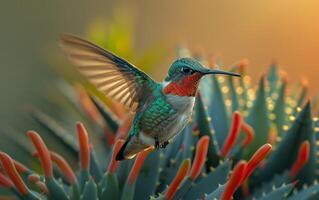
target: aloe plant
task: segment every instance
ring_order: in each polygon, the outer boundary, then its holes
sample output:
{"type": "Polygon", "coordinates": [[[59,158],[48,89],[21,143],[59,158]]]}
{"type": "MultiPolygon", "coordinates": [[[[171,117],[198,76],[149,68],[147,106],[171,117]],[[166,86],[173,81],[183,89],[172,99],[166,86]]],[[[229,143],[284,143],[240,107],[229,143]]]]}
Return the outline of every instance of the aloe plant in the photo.
{"type": "MultiPolygon", "coordinates": [[[[257,87],[253,86],[247,73],[247,64],[244,60],[230,69],[242,74],[242,78],[238,80],[228,77],[208,77],[200,84],[200,91],[196,100],[192,122],[163,150],[150,150],[139,153],[135,159],[119,162],[114,159],[130,127],[132,116],[120,105],[114,102],[107,101],[90,89],[77,83],[68,83],[61,80],[55,90],[51,90],[49,96],[44,99],[42,104],[28,108],[27,110],[33,121],[32,127],[38,132],[28,131],[26,135],[13,134],[8,130],[3,130],[3,135],[11,144],[1,144],[0,161],[1,161],[0,184],[9,196],[13,194],[20,199],[140,199],[274,199],[319,199],[317,180],[317,118],[312,118],[311,102],[306,99],[307,87],[303,84],[297,93],[288,94],[286,77],[281,75],[277,65],[272,65],[268,73],[262,76],[257,87]]],[[[177,56],[185,56],[189,50],[180,47],[177,56]]]]}

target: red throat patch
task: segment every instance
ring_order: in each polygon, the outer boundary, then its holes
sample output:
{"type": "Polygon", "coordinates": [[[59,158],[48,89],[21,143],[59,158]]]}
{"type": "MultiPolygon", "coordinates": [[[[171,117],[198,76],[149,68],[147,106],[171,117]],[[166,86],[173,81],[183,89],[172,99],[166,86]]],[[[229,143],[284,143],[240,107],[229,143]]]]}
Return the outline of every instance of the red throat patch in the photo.
{"type": "Polygon", "coordinates": [[[197,72],[193,74],[185,77],[179,82],[172,82],[167,85],[163,90],[164,94],[170,94],[180,96],[196,96],[196,93],[199,85],[199,81],[202,76],[202,74],[197,72]]]}

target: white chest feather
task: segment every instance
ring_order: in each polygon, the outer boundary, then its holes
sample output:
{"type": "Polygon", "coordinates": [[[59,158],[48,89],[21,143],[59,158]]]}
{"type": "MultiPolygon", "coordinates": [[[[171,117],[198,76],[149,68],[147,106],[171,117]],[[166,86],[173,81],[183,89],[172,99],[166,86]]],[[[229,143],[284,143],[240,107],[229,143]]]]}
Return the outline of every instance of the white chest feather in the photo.
{"type": "Polygon", "coordinates": [[[178,114],[168,131],[167,138],[168,139],[172,138],[173,137],[183,130],[188,123],[192,114],[194,104],[195,100],[195,97],[183,97],[172,95],[167,95],[167,100],[178,113],[178,114]]]}
{"type": "Polygon", "coordinates": [[[166,95],[166,98],[167,102],[171,104],[173,108],[179,112],[181,114],[191,114],[194,105],[195,99],[195,97],[183,96],[170,95],[166,95]]]}

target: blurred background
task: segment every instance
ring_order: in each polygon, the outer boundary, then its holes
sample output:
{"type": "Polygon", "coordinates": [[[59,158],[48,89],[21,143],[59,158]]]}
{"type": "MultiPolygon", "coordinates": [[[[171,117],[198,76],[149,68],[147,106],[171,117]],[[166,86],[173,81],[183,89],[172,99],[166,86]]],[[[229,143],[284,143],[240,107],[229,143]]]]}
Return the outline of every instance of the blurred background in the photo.
{"type": "Polygon", "coordinates": [[[233,1],[211,0],[181,0],[171,1],[167,0],[157,1],[142,0],[118,1],[109,0],[87,1],[81,0],[29,1],[16,0],[1,2],[0,15],[1,26],[0,33],[0,88],[2,92],[0,100],[0,123],[9,123],[17,117],[23,110],[24,106],[30,102],[35,102],[43,91],[49,92],[50,86],[56,78],[55,67],[64,68],[71,67],[57,45],[60,33],[70,33],[82,36],[101,43],[111,39],[114,45],[109,48],[134,63],[146,63],[142,68],[151,74],[157,80],[161,80],[164,76],[175,55],[175,47],[179,44],[183,44],[191,48],[195,52],[206,56],[217,55],[221,58],[223,64],[227,66],[234,64],[243,58],[249,59],[250,66],[249,71],[255,78],[255,82],[268,68],[269,64],[275,61],[285,70],[289,72],[289,81],[294,83],[304,76],[309,79],[311,95],[318,93],[319,78],[318,80],[319,37],[318,14],[319,1],[313,0],[304,1],[292,0],[261,0],[257,1],[249,0],[233,1]],[[105,38],[105,31],[110,35],[105,38]],[[152,55],[146,54],[153,51],[152,55]]]}

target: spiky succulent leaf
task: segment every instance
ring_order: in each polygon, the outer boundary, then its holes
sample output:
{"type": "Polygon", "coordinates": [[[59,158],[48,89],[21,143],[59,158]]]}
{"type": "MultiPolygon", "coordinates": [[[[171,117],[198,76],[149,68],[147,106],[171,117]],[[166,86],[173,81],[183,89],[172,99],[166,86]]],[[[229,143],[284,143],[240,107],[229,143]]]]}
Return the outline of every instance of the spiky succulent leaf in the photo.
{"type": "Polygon", "coordinates": [[[104,106],[102,102],[95,97],[91,95],[91,97],[90,95],[92,101],[98,110],[101,114],[105,121],[108,125],[113,133],[117,133],[116,132],[119,127],[119,121],[113,113],[109,110],[108,110],[106,106],[104,106]]]}
{"type": "Polygon", "coordinates": [[[286,90],[287,82],[285,81],[283,81],[277,94],[277,98],[275,101],[274,111],[273,112],[275,117],[274,122],[277,129],[278,135],[282,136],[284,132],[283,126],[288,124],[287,119],[288,117],[285,110],[286,108],[286,90]]]}
{"type": "Polygon", "coordinates": [[[211,199],[215,200],[216,199],[220,199],[222,194],[223,193],[225,188],[225,184],[223,185],[219,185],[218,188],[214,191],[206,195],[205,194],[205,199],[211,199]]]}
{"type": "Polygon", "coordinates": [[[275,175],[270,181],[266,181],[261,184],[256,186],[256,184],[252,181],[249,182],[249,189],[252,190],[249,199],[260,198],[265,194],[269,193],[275,189],[275,188],[279,188],[285,185],[289,182],[291,181],[288,175],[288,171],[286,171],[281,174],[275,175]]]}
{"type": "Polygon", "coordinates": [[[258,91],[256,95],[256,98],[251,109],[247,118],[247,123],[252,126],[255,131],[256,129],[256,137],[252,144],[251,144],[249,148],[248,157],[250,157],[260,146],[268,141],[268,137],[270,128],[269,113],[266,100],[265,82],[264,78],[261,78],[259,82],[258,91]]]}
{"type": "Polygon", "coordinates": [[[201,96],[199,95],[195,103],[195,120],[194,118],[195,125],[198,129],[199,133],[200,136],[207,135],[209,136],[210,140],[210,147],[208,151],[208,158],[207,165],[210,166],[216,167],[219,163],[219,154],[218,156],[219,149],[217,140],[215,134],[210,125],[206,107],[205,107],[203,102],[201,96]]]}
{"type": "Polygon", "coordinates": [[[205,193],[207,194],[213,192],[216,188],[217,190],[218,185],[223,184],[226,182],[227,176],[230,170],[231,164],[228,160],[209,173],[204,177],[198,181],[194,183],[187,193],[184,195],[183,199],[189,200],[196,199],[200,199],[205,193]]]}
{"type": "Polygon", "coordinates": [[[152,152],[145,160],[141,169],[140,174],[138,178],[136,183],[137,187],[136,186],[135,192],[134,199],[146,199],[150,196],[155,193],[156,187],[158,183],[159,173],[160,175],[160,170],[159,168],[161,160],[160,159],[160,151],[156,151],[158,152],[152,152]]]}
{"type": "Polygon", "coordinates": [[[80,199],[83,200],[98,200],[98,191],[97,186],[93,180],[94,179],[91,179],[85,183],[84,188],[83,194],[80,199]]]}
{"type": "Polygon", "coordinates": [[[230,76],[228,77],[227,78],[230,93],[230,97],[232,105],[232,110],[231,108],[232,112],[234,112],[240,109],[239,100],[238,95],[236,91],[236,86],[234,82],[234,78],[230,76]]]}
{"type": "Polygon", "coordinates": [[[108,198],[117,200],[118,198],[119,200],[119,187],[118,180],[116,174],[105,173],[103,177],[98,185],[99,195],[99,199],[106,199],[108,198]]]}
{"type": "Polygon", "coordinates": [[[209,107],[208,113],[212,120],[211,122],[214,129],[217,134],[216,133],[216,138],[219,145],[221,145],[224,143],[225,139],[227,136],[229,128],[229,124],[228,120],[229,120],[226,108],[225,101],[221,88],[221,85],[215,76],[214,75],[212,82],[213,82],[212,86],[213,98],[211,98],[212,102],[210,103],[209,104],[208,109],[209,107]]]}
{"type": "Polygon", "coordinates": [[[46,180],[46,185],[50,193],[51,198],[55,199],[68,200],[69,198],[63,188],[63,186],[54,179],[52,178],[50,178],[46,180]]]}
{"type": "Polygon", "coordinates": [[[274,190],[269,193],[265,194],[260,198],[258,199],[261,200],[278,200],[285,199],[289,194],[293,187],[293,185],[291,184],[287,185],[286,185],[279,187],[281,188],[274,188],[274,190]]]}
{"type": "Polygon", "coordinates": [[[313,185],[298,192],[297,191],[296,189],[296,193],[289,197],[288,199],[291,200],[300,200],[298,199],[313,200],[318,199],[319,195],[318,196],[319,192],[319,185],[317,183],[313,185]]]}
{"type": "Polygon", "coordinates": [[[292,164],[295,160],[298,152],[298,148],[303,141],[307,140],[311,143],[310,147],[311,151],[310,150],[311,158],[300,174],[303,181],[307,183],[312,182],[314,177],[313,176],[315,169],[315,145],[312,124],[311,111],[311,107],[309,102],[299,114],[295,121],[292,125],[287,134],[283,137],[281,142],[278,145],[276,149],[270,156],[265,166],[261,171],[258,178],[259,182],[263,181],[268,180],[275,174],[283,172],[285,170],[290,168],[292,164]]]}

